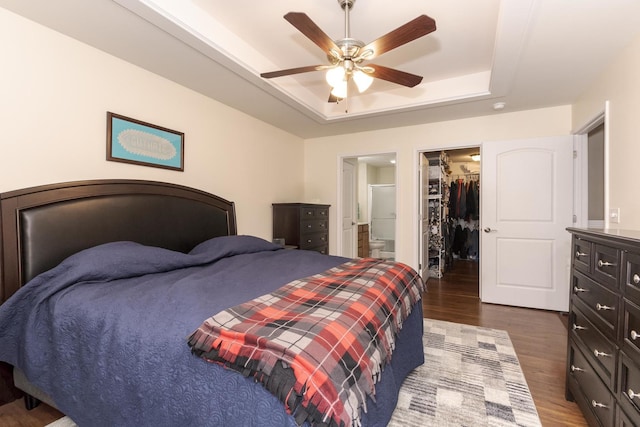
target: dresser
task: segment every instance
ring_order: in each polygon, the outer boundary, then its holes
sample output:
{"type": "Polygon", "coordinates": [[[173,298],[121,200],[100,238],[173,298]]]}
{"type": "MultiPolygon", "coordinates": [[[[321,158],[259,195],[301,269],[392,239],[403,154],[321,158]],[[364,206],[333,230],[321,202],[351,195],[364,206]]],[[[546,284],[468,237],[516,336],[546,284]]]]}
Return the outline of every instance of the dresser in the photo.
{"type": "Polygon", "coordinates": [[[569,228],[572,238],[571,293],[568,323],[568,343],[566,375],[566,399],[576,401],[590,426],[631,426],[640,425],[640,231],[585,229],[569,228]]]}
{"type": "Polygon", "coordinates": [[[329,242],[329,211],[330,205],[301,203],[276,203],[272,205],[273,207],[273,238],[285,238],[285,244],[295,246],[300,249],[317,251],[324,254],[328,254],[329,242]]]}

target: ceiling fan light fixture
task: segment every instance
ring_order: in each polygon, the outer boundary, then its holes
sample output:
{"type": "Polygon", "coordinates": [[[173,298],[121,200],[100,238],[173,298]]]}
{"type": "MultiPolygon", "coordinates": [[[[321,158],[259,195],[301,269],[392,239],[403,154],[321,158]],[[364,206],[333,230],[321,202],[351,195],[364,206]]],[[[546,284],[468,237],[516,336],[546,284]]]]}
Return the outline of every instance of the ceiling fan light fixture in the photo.
{"type": "Polygon", "coordinates": [[[361,93],[367,90],[371,85],[373,81],[373,77],[366,73],[360,70],[356,70],[353,74],[353,79],[357,87],[359,92],[361,93]]]}
{"type": "Polygon", "coordinates": [[[336,98],[343,99],[347,98],[347,81],[343,80],[340,82],[335,86],[333,86],[333,88],[331,92],[331,95],[335,96],[336,98]]]}
{"type": "Polygon", "coordinates": [[[335,88],[345,82],[345,69],[341,66],[337,66],[333,68],[330,68],[327,72],[325,77],[327,82],[330,86],[335,88]]]}

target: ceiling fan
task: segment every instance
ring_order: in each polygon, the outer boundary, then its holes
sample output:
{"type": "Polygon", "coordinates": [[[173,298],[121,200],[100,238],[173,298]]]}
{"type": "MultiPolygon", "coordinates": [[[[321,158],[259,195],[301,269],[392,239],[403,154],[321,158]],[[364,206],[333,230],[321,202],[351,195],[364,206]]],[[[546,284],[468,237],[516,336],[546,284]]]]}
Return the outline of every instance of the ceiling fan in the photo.
{"type": "Polygon", "coordinates": [[[408,87],[414,87],[422,81],[422,76],[417,75],[375,64],[363,64],[365,62],[430,33],[436,30],[436,22],[427,15],[421,15],[372,42],[366,45],[361,41],[350,37],[349,30],[349,11],[353,6],[356,0],[337,0],[341,7],[345,12],[345,37],[335,41],[323,32],[305,13],[295,12],[287,13],[284,18],[325,52],[331,65],[314,65],[263,73],[259,75],[266,79],[314,71],[327,70],[326,79],[332,88],[329,102],[335,102],[347,97],[348,83],[352,78],[360,92],[365,91],[371,84],[374,77],[408,87]]]}

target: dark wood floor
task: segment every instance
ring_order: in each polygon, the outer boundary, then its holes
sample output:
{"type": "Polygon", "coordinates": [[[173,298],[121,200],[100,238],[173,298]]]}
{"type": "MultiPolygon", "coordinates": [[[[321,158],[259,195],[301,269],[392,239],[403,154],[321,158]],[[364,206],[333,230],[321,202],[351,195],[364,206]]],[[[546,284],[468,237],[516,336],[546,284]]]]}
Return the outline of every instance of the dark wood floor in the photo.
{"type": "MultiPolygon", "coordinates": [[[[481,303],[478,297],[478,263],[473,261],[459,260],[454,263],[454,268],[441,279],[429,279],[423,304],[425,316],[430,318],[507,330],[514,346],[539,414],[543,426],[586,426],[586,422],[575,403],[565,401],[564,396],[564,374],[566,351],[566,318],[558,313],[486,304],[481,303]]],[[[60,413],[44,404],[31,411],[26,411],[22,401],[15,401],[0,408],[0,426],[13,427],[41,427],[61,417],[60,413]]]]}

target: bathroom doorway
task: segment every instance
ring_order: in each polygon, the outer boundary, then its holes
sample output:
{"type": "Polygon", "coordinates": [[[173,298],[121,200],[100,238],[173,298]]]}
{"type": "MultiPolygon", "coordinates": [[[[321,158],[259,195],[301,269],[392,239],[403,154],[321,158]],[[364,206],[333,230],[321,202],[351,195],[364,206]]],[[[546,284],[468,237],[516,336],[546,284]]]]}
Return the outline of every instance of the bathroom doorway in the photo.
{"type": "Polygon", "coordinates": [[[378,154],[348,157],[342,158],[341,197],[342,211],[354,202],[356,209],[355,215],[351,216],[343,214],[341,220],[342,231],[339,235],[338,249],[342,252],[338,255],[347,256],[353,252],[358,258],[373,256],[390,259],[395,259],[395,239],[396,225],[395,221],[396,203],[395,187],[396,181],[396,153],[382,153],[378,154]],[[382,234],[372,241],[372,226],[382,234]],[[373,205],[370,193],[372,188],[376,188],[373,198],[376,208],[372,210],[373,205]],[[350,173],[346,176],[347,171],[351,170],[355,165],[355,173],[350,173]],[[355,236],[352,242],[347,236],[355,236]],[[346,201],[345,197],[354,198],[346,201]],[[351,227],[351,232],[344,231],[351,227]],[[388,190],[393,187],[393,191],[388,190]]]}

